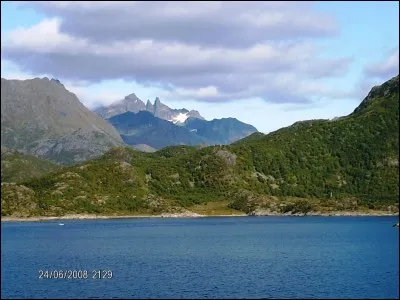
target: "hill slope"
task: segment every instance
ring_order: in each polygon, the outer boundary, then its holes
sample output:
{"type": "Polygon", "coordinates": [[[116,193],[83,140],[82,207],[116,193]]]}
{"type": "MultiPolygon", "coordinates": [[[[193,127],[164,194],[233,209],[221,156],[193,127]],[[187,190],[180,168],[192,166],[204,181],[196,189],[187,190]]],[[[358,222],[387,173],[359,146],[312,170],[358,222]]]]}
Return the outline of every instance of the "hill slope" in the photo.
{"type": "Polygon", "coordinates": [[[124,145],[117,131],[107,122],[86,108],[73,93],[69,92],[58,80],[41,79],[37,78],[30,80],[8,80],[1,78],[1,146],[22,151],[61,163],[72,163],[86,160],[100,155],[114,146],[124,145]]]}
{"type": "Polygon", "coordinates": [[[244,154],[248,165],[253,165],[256,172],[261,174],[260,182],[269,183],[263,187],[264,192],[279,195],[292,195],[302,197],[315,197],[330,198],[331,192],[333,197],[338,199],[349,196],[355,197],[365,202],[375,202],[396,201],[399,195],[398,176],[399,134],[399,107],[398,76],[378,87],[374,87],[370,93],[353,113],[336,121],[318,120],[299,122],[264,136],[259,136],[236,143],[233,147],[244,154]],[[263,176],[269,178],[264,180],[263,176]]]}
{"type": "Polygon", "coordinates": [[[1,182],[19,182],[35,177],[39,177],[44,174],[49,173],[56,170],[62,167],[49,161],[30,155],[24,154],[14,150],[7,149],[2,147],[1,150],[1,182]]]}
{"type": "Polygon", "coordinates": [[[377,209],[398,210],[399,184],[398,162],[399,150],[399,97],[397,76],[373,91],[354,113],[335,121],[323,120],[314,120],[296,123],[267,135],[255,135],[243,141],[227,146],[216,146],[199,149],[186,146],[168,147],[154,153],[141,153],[128,148],[115,148],[100,158],[77,166],[66,168],[40,178],[27,181],[19,185],[2,185],[2,215],[54,215],[74,212],[79,213],[118,213],[174,211],[211,201],[229,202],[229,207],[251,214],[258,214],[260,210],[269,213],[287,213],[334,210],[377,209]]]}

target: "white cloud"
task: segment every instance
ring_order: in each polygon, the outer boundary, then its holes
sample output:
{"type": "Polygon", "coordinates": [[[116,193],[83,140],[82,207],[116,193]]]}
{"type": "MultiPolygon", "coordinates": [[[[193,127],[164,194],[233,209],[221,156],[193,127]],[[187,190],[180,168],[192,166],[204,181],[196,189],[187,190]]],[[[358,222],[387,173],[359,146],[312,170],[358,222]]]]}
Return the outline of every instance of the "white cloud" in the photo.
{"type": "Polygon", "coordinates": [[[217,88],[213,86],[207,86],[209,87],[204,87],[194,90],[181,88],[177,88],[173,94],[176,94],[182,97],[191,98],[201,98],[218,97],[219,95],[217,88]]]}
{"type": "MultiPolygon", "coordinates": [[[[202,101],[228,101],[250,98],[261,98],[266,101],[288,103],[306,103],[320,97],[335,97],[336,93],[319,82],[319,78],[329,78],[346,74],[350,58],[321,58],[321,52],[315,44],[315,39],[331,37],[337,33],[338,27],[333,16],[313,11],[311,3],[279,2],[161,2],[121,1],[109,2],[39,1],[22,3],[45,13],[49,18],[29,28],[19,28],[8,33],[8,37],[2,45],[2,56],[20,65],[22,69],[35,74],[45,73],[68,82],[82,82],[89,84],[118,79],[137,82],[145,86],[156,86],[165,89],[165,95],[179,99],[190,98],[202,101]]],[[[115,95],[106,96],[97,97],[106,103],[115,95]]]]}
{"type": "Polygon", "coordinates": [[[13,30],[7,34],[5,39],[4,44],[9,45],[14,48],[24,48],[34,50],[35,53],[49,53],[59,51],[72,53],[71,52],[77,53],[85,49],[88,45],[86,41],[72,37],[67,34],[61,33],[59,29],[61,21],[59,18],[54,18],[50,19],[46,19],[39,23],[29,28],[20,27],[13,30]]]}
{"type": "Polygon", "coordinates": [[[376,62],[366,66],[364,72],[366,76],[377,77],[384,79],[388,79],[398,74],[399,74],[399,49],[398,47],[389,53],[389,55],[385,59],[379,62],[376,62]]]}

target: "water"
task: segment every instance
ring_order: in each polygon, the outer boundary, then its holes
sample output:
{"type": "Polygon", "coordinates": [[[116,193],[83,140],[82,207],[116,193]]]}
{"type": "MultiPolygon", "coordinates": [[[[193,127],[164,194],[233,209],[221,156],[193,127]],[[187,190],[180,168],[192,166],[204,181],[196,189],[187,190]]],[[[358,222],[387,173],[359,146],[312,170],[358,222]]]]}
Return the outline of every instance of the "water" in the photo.
{"type": "Polygon", "coordinates": [[[397,217],[232,217],[227,218],[175,219],[139,219],[64,221],[65,226],[59,226],[57,222],[1,223],[1,298],[8,298],[399,298],[399,229],[390,226],[399,221],[397,217]],[[89,279],[39,279],[39,270],[89,270],[89,279]],[[99,269],[113,271],[111,279],[92,279],[92,272],[99,269]]]}

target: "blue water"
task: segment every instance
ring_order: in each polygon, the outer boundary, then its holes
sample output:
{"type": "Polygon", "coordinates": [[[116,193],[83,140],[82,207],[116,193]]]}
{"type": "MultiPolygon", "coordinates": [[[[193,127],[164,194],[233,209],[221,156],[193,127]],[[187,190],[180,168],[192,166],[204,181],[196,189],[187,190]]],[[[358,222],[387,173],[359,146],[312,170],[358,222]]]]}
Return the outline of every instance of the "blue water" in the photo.
{"type": "Polygon", "coordinates": [[[63,221],[64,226],[59,226],[57,222],[1,223],[1,298],[7,298],[399,298],[399,229],[391,226],[398,221],[398,217],[244,217],[216,218],[193,219],[140,219],[63,221]],[[39,270],[89,270],[89,279],[39,279],[39,270]],[[92,279],[92,270],[112,270],[112,278],[92,279]]]}

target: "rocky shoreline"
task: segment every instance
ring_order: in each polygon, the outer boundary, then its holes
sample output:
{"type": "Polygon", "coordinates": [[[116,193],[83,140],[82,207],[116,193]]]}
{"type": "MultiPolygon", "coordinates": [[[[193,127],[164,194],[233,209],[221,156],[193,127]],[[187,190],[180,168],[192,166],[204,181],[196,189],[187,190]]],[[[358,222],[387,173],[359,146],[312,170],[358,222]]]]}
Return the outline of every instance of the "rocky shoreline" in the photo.
{"type": "Polygon", "coordinates": [[[219,217],[234,217],[257,216],[355,216],[399,216],[399,213],[377,212],[344,211],[336,211],[321,213],[323,212],[310,212],[305,215],[301,213],[297,213],[293,214],[289,213],[279,213],[266,210],[257,210],[249,214],[221,215],[203,215],[189,211],[177,213],[163,213],[159,215],[102,215],[80,214],[72,214],[56,217],[47,217],[43,216],[35,217],[2,217],[0,222],[32,222],[41,221],[64,220],[80,220],[103,219],[115,219],[138,218],[184,218],[219,217]]]}
{"type": "Polygon", "coordinates": [[[248,215],[255,216],[398,216],[399,212],[393,213],[385,211],[374,211],[370,212],[362,211],[332,211],[328,212],[312,211],[306,214],[302,213],[295,213],[289,212],[285,213],[281,213],[274,211],[258,209],[248,215]]]}

